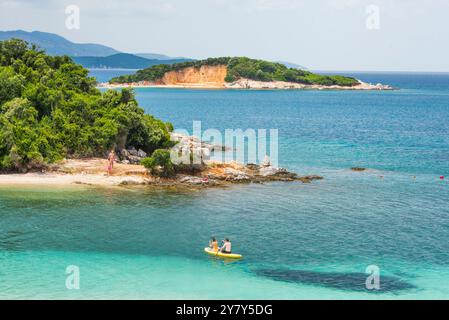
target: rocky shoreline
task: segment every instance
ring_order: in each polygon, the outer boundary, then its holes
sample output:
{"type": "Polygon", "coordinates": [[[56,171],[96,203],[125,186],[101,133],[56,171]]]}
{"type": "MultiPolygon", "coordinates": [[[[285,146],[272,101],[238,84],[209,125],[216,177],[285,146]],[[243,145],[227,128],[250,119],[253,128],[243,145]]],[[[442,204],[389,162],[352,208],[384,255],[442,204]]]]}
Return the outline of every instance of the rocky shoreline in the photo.
{"type": "Polygon", "coordinates": [[[119,88],[170,88],[201,89],[242,89],[265,90],[394,90],[393,87],[379,83],[375,84],[366,83],[359,80],[359,84],[354,86],[345,86],[333,85],[329,86],[321,85],[313,85],[296,83],[292,82],[278,81],[265,82],[246,79],[241,79],[230,83],[211,83],[207,82],[201,83],[187,83],[165,84],[145,81],[119,84],[105,82],[97,85],[98,88],[114,89],[119,88]]]}
{"type": "Polygon", "coordinates": [[[164,178],[151,175],[143,166],[139,165],[116,163],[112,175],[105,174],[106,159],[92,158],[90,159],[68,159],[62,162],[48,167],[45,171],[13,174],[0,174],[0,185],[7,186],[21,185],[38,186],[60,186],[81,185],[110,187],[117,186],[142,186],[165,187],[186,187],[195,189],[200,188],[227,186],[234,184],[258,184],[279,181],[309,183],[315,180],[323,179],[323,177],[315,175],[300,176],[285,169],[273,167],[269,165],[263,165],[249,164],[245,165],[234,162],[223,163],[209,162],[203,169],[190,172],[181,172],[170,178],[164,178]]]}
{"type": "Polygon", "coordinates": [[[315,180],[323,179],[323,177],[315,175],[300,176],[285,169],[272,166],[267,156],[261,164],[241,164],[234,161],[226,162],[211,160],[210,156],[213,151],[227,151],[225,147],[204,142],[196,137],[172,133],[171,138],[176,144],[174,148],[189,150],[201,159],[201,164],[195,165],[181,166],[172,177],[161,177],[153,174],[139,163],[142,159],[148,156],[144,151],[133,148],[118,150],[116,162],[111,174],[107,175],[107,160],[100,158],[78,159],[67,159],[55,164],[50,165],[40,172],[36,172],[0,175],[0,185],[74,185],[111,186],[150,186],[171,187],[175,186],[193,188],[200,188],[222,186],[237,184],[263,183],[276,181],[309,183],[315,180]]]}
{"type": "Polygon", "coordinates": [[[290,89],[305,90],[393,90],[393,88],[387,85],[379,84],[371,84],[363,82],[359,80],[359,84],[354,86],[347,86],[331,85],[331,86],[303,84],[290,82],[278,81],[266,82],[256,81],[248,79],[241,79],[232,83],[227,83],[225,88],[236,89],[282,89],[286,90],[290,89]]]}

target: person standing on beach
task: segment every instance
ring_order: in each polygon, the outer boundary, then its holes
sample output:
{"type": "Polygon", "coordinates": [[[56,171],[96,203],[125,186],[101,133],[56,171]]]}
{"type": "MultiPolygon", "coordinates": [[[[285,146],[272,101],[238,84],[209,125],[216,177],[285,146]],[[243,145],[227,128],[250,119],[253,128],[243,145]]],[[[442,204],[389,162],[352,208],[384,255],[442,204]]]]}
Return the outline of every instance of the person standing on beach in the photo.
{"type": "Polygon", "coordinates": [[[108,165],[107,172],[108,170],[108,175],[111,175],[114,165],[115,157],[115,151],[113,150],[112,149],[108,156],[108,165]]]}

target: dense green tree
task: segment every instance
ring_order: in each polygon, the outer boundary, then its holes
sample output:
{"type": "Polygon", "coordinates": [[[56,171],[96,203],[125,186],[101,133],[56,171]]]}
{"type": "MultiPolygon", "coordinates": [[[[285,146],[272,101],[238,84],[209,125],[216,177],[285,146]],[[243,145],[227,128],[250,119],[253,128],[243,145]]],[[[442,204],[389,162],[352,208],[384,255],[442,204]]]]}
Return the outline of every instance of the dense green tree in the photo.
{"type": "Polygon", "coordinates": [[[27,169],[37,168],[66,157],[103,156],[110,148],[135,146],[149,152],[170,146],[169,131],[173,126],[146,114],[139,106],[132,90],[112,91],[101,92],[95,88],[95,79],[88,76],[88,70],[76,64],[68,57],[52,57],[21,40],[14,39],[0,42],[0,170],[27,169]]]}

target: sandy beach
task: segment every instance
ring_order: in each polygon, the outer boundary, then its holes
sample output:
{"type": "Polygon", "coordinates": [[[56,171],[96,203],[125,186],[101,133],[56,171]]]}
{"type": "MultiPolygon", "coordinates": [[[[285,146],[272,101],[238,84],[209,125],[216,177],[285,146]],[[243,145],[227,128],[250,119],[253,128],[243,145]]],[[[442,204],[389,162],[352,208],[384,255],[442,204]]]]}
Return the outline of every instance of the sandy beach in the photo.
{"type": "Polygon", "coordinates": [[[64,186],[78,184],[83,185],[115,186],[129,184],[144,184],[148,178],[147,171],[143,166],[137,165],[131,165],[116,163],[112,175],[108,176],[105,169],[107,160],[96,158],[78,160],[70,159],[56,165],[53,165],[43,172],[17,173],[0,174],[0,185],[34,185],[57,186],[64,186]]]}

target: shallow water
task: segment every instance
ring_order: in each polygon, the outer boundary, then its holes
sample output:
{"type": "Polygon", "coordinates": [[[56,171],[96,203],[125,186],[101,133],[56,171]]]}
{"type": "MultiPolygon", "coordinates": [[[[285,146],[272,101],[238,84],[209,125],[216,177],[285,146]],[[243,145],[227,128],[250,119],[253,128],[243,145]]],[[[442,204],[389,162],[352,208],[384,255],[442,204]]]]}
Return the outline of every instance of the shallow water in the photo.
{"type": "Polygon", "coordinates": [[[326,178],[309,184],[293,183],[275,183],[260,185],[237,185],[230,188],[180,192],[145,189],[115,189],[81,187],[64,189],[0,188],[0,298],[160,298],[164,299],[201,298],[325,298],[338,299],[357,298],[382,299],[449,298],[449,182],[438,177],[449,176],[449,75],[357,74],[364,81],[388,83],[403,88],[399,91],[381,92],[193,90],[163,89],[136,89],[137,99],[147,111],[174,124],[178,128],[191,129],[193,120],[201,120],[204,128],[279,128],[279,161],[282,166],[302,174],[320,174],[326,178]],[[245,255],[242,261],[221,261],[201,252],[211,235],[232,238],[234,251],[245,255]],[[365,268],[373,264],[380,268],[380,291],[365,290],[365,268]],[[67,290],[65,268],[70,265],[80,266],[80,290],[67,290]],[[348,169],[354,166],[371,168],[364,172],[353,172],[348,169]]]}

